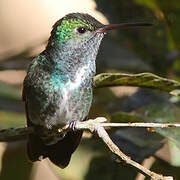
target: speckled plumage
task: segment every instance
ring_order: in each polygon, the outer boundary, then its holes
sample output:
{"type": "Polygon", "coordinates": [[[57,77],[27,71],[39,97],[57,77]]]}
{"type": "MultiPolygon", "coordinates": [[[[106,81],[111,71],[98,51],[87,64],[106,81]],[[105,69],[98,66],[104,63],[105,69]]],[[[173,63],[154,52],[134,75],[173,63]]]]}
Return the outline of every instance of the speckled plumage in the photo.
{"type": "Polygon", "coordinates": [[[28,139],[27,148],[28,156],[31,161],[41,160],[47,157],[58,166],[63,168],[68,165],[72,154],[76,149],[80,142],[82,131],[69,131],[61,136],[57,131],[58,128],[68,125],[75,121],[83,121],[88,114],[92,101],[92,80],[96,70],[95,61],[100,44],[105,32],[110,30],[117,29],[121,27],[149,26],[149,23],[128,23],[107,25],[103,25],[90,15],[79,13],[71,13],[56,22],[51,33],[46,49],[38,56],[31,63],[24,81],[23,95],[23,99],[25,102],[27,121],[27,126],[33,126],[35,130],[34,134],[29,135],[28,139]]]}
{"type": "Polygon", "coordinates": [[[69,162],[72,153],[76,148],[79,143],[82,132],[72,132],[65,134],[61,138],[58,133],[54,133],[54,130],[74,121],[83,121],[88,114],[92,100],[92,79],[95,73],[95,61],[99,46],[104,34],[102,33],[96,33],[97,29],[104,26],[88,14],[73,13],[68,15],[56,22],[51,33],[46,49],[38,56],[31,63],[24,81],[23,98],[26,106],[27,122],[28,126],[34,126],[36,131],[36,135],[30,135],[28,143],[28,155],[31,161],[35,161],[47,157],[57,165],[64,168],[69,162]],[[77,32],[77,27],[85,27],[87,31],[83,35],[77,32]],[[52,155],[55,151],[56,148],[59,155],[52,155]],[[62,147],[66,144],[67,147],[62,147]]]}

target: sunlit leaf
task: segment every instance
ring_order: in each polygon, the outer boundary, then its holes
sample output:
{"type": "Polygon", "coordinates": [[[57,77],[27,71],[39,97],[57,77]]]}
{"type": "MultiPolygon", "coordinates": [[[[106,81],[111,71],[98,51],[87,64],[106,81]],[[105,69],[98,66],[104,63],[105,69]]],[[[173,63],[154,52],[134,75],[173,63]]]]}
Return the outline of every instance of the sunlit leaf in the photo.
{"type": "Polygon", "coordinates": [[[133,86],[144,87],[153,88],[169,92],[180,88],[180,83],[174,80],[167,79],[153,74],[151,73],[130,74],[120,73],[101,73],[103,74],[98,74],[98,75],[94,77],[94,87],[98,88],[99,87],[118,86],[122,85],[125,86],[133,86]]]}

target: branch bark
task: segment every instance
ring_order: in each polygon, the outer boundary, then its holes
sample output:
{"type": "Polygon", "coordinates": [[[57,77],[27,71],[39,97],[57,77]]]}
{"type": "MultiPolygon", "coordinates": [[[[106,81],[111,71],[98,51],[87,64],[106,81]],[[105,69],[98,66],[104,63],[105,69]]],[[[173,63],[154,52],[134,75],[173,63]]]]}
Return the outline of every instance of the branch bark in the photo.
{"type": "MultiPolygon", "coordinates": [[[[92,132],[96,132],[97,134],[103,141],[113,153],[120,157],[121,160],[135,168],[141,173],[145,175],[147,177],[153,180],[173,180],[173,177],[169,176],[165,176],[155,173],[144,167],[138,163],[132,160],[121,151],[112,141],[108,134],[105,130],[103,126],[107,124],[102,122],[106,121],[106,119],[104,118],[98,118],[94,120],[89,120],[85,122],[81,122],[76,124],[75,128],[79,130],[84,130],[84,129],[88,130],[92,132]]],[[[115,123],[106,123],[109,124],[117,124],[115,123]]]]}
{"type": "MultiPolygon", "coordinates": [[[[80,130],[86,130],[97,133],[97,134],[103,141],[113,153],[120,157],[121,160],[135,168],[140,172],[146,176],[153,180],[173,180],[173,177],[169,176],[163,176],[153,172],[144,167],[138,163],[132,160],[127,156],[114,144],[109,136],[105,130],[104,127],[156,127],[163,128],[180,127],[180,124],[170,124],[150,123],[105,123],[106,119],[101,117],[102,118],[97,118],[94,120],[90,120],[82,122],[77,122],[75,126],[75,129],[80,130]]],[[[2,130],[0,130],[0,141],[5,141],[5,142],[9,141],[13,141],[21,139],[26,139],[27,135],[33,133],[33,128],[25,127],[23,128],[13,128],[2,130]]],[[[67,126],[59,130],[59,132],[72,130],[67,126]]]]}

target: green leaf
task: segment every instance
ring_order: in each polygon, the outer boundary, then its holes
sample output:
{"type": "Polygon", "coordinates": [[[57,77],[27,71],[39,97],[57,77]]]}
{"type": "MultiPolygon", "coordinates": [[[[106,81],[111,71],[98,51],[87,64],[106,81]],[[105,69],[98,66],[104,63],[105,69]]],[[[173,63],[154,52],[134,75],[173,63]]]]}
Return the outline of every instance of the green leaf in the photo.
{"type": "Polygon", "coordinates": [[[177,89],[180,89],[180,83],[174,80],[172,80],[160,77],[151,73],[130,74],[121,73],[101,73],[103,74],[99,74],[94,77],[94,87],[96,88],[114,86],[134,86],[151,88],[158,89],[163,91],[170,92],[177,89]]]}

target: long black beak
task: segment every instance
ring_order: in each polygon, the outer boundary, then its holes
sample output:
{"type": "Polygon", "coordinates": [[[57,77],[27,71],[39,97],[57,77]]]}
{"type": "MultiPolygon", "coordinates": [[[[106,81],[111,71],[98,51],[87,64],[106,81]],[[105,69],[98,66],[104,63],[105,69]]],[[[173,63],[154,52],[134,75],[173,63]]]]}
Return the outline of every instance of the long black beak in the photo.
{"type": "Polygon", "coordinates": [[[125,27],[132,27],[147,26],[152,26],[152,24],[150,23],[143,23],[139,22],[141,23],[129,23],[115,24],[106,25],[96,30],[97,33],[103,33],[107,31],[118,29],[125,27]]]}

